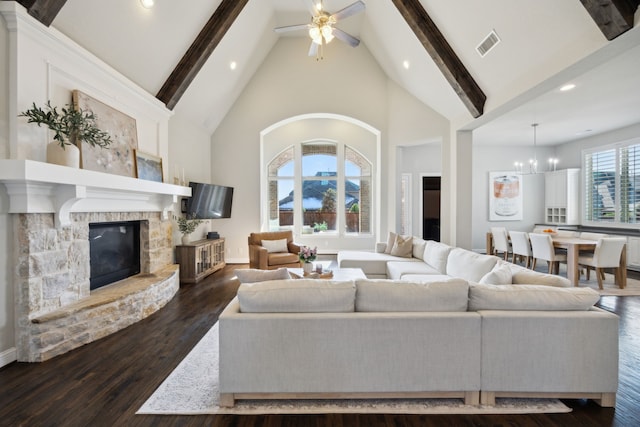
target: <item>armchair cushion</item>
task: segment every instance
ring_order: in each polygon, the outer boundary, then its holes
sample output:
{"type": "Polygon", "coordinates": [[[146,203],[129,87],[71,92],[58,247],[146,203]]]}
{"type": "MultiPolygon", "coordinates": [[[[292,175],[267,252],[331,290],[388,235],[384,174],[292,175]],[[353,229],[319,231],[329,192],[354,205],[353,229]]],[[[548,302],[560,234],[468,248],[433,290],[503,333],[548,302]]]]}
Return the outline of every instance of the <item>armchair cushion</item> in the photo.
{"type": "Polygon", "coordinates": [[[268,254],[269,253],[288,252],[287,239],[271,240],[262,240],[262,246],[267,249],[268,254]]]}

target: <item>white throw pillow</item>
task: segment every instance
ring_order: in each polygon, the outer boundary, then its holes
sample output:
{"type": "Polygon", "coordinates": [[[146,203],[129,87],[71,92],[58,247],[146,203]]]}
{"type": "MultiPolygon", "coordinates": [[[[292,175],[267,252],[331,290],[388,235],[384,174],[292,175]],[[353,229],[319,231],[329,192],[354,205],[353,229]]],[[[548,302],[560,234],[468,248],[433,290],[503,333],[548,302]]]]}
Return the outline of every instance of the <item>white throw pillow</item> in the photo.
{"type": "Polygon", "coordinates": [[[491,271],[498,261],[497,257],[489,255],[485,255],[461,248],[453,248],[449,254],[446,266],[446,274],[453,277],[465,279],[470,281],[477,282],[486,274],[491,271]]]}
{"type": "Polygon", "coordinates": [[[397,235],[394,244],[390,253],[390,255],[402,257],[411,257],[413,248],[412,241],[412,236],[405,236],[397,235]]]}
{"type": "Polygon", "coordinates": [[[267,249],[267,253],[271,253],[288,252],[287,239],[271,240],[262,240],[262,246],[267,249]]]}
{"type": "Polygon", "coordinates": [[[247,269],[239,269],[235,270],[235,273],[241,283],[252,283],[273,280],[290,279],[291,276],[287,268],[279,268],[275,270],[247,269]]]}
{"type": "Polygon", "coordinates": [[[452,247],[446,244],[432,240],[428,240],[426,243],[423,261],[438,271],[442,274],[446,273],[447,260],[452,247]]]}
{"type": "Polygon", "coordinates": [[[476,284],[472,283],[469,288],[469,311],[488,310],[523,310],[546,311],[583,311],[588,310],[599,300],[600,296],[598,292],[589,288],[563,288],[541,285],[498,285],[476,284]]]}
{"type": "Polygon", "coordinates": [[[512,273],[510,268],[506,265],[496,265],[490,272],[486,274],[480,279],[479,283],[481,284],[504,285],[508,285],[512,284],[512,273]]]}

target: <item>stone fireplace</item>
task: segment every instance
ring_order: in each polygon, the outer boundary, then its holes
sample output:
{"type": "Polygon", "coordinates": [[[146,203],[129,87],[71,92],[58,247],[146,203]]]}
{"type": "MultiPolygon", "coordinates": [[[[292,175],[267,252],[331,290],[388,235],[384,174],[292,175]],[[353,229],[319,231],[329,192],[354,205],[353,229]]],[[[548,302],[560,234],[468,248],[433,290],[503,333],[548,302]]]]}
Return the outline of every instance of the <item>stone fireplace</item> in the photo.
{"type": "Polygon", "coordinates": [[[45,360],[106,336],[142,319],[164,306],[175,294],[179,287],[178,267],[173,262],[172,226],[168,215],[178,195],[189,196],[189,188],[63,167],[25,160],[0,160],[0,181],[6,185],[10,200],[10,213],[13,213],[15,274],[16,346],[18,360],[32,362],[45,360]],[[126,222],[139,221],[139,243],[140,273],[92,291],[90,287],[90,259],[89,224],[126,222]],[[83,182],[82,186],[64,181],[83,182]]]}

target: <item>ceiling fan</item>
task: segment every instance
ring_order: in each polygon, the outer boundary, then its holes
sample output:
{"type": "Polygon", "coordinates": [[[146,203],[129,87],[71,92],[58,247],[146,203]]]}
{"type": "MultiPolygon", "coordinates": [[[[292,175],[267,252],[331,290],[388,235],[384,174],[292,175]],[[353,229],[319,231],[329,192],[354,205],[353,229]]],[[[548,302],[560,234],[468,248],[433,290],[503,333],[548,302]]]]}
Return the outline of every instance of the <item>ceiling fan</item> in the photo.
{"type": "Polygon", "coordinates": [[[304,0],[307,5],[312,16],[311,23],[277,27],[273,30],[278,33],[301,30],[307,30],[309,35],[312,40],[308,55],[311,56],[316,56],[316,59],[322,59],[322,55],[318,53],[324,45],[336,38],[344,42],[353,47],[358,46],[361,40],[339,29],[334,26],[339,20],[344,19],[365,10],[365,5],[363,1],[357,1],[335,13],[331,14],[324,9],[323,0],[304,0]]]}

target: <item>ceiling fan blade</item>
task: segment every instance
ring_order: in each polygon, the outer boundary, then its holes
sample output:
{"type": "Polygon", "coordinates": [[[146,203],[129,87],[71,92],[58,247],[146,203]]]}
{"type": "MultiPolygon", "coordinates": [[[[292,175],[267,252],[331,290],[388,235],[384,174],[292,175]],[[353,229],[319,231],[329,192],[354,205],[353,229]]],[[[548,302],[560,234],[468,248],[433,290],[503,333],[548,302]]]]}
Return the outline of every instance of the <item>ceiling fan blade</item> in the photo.
{"type": "Polygon", "coordinates": [[[311,42],[310,48],[308,54],[308,56],[317,56],[319,45],[314,42],[311,42]]]}
{"type": "Polygon", "coordinates": [[[348,44],[353,47],[355,47],[359,45],[360,41],[359,39],[335,27],[333,27],[333,35],[340,40],[348,44]]]}
{"type": "Polygon", "coordinates": [[[297,24],[299,25],[294,25],[278,27],[274,28],[275,33],[280,33],[292,31],[302,30],[306,30],[309,28],[309,24],[297,24]]]}
{"type": "Polygon", "coordinates": [[[345,19],[346,18],[362,11],[365,9],[365,3],[361,1],[357,1],[352,4],[333,14],[332,17],[337,21],[341,19],[345,19]]]}

